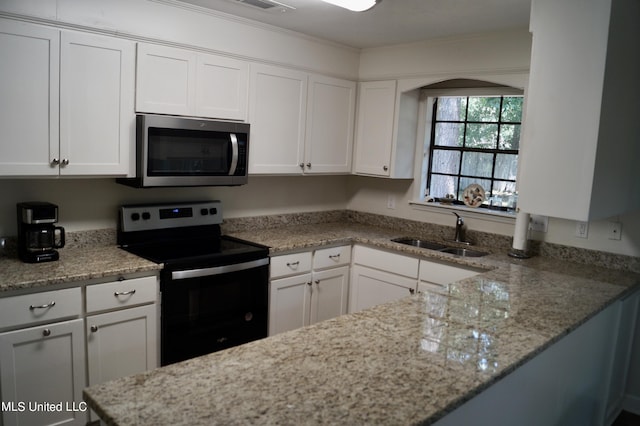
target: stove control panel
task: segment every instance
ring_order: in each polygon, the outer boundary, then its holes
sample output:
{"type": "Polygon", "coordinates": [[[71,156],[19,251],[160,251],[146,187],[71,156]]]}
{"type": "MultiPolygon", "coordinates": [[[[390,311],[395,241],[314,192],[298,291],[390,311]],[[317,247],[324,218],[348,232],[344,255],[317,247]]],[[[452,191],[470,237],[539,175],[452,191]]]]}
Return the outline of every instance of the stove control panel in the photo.
{"type": "Polygon", "coordinates": [[[120,207],[119,218],[121,231],[128,232],[193,226],[210,225],[222,223],[222,207],[220,201],[199,201],[197,202],[175,203],[167,204],[125,205],[120,207]]]}

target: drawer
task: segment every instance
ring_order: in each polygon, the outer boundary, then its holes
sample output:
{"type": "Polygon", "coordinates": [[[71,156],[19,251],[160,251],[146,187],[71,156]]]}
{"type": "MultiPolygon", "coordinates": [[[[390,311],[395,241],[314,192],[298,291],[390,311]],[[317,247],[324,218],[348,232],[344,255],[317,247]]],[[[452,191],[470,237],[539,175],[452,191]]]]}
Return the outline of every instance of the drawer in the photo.
{"type": "Polygon", "coordinates": [[[344,265],[348,265],[351,261],[351,245],[343,246],[316,250],[313,257],[313,269],[316,270],[344,265]]]}
{"type": "Polygon", "coordinates": [[[312,252],[304,252],[302,253],[298,253],[273,257],[271,259],[271,271],[270,275],[272,279],[275,278],[298,274],[308,272],[311,270],[312,258],[312,252]]]}
{"type": "Polygon", "coordinates": [[[157,301],[158,297],[158,286],[156,276],[122,280],[109,283],[90,285],[86,287],[86,293],[87,313],[92,312],[126,307],[148,303],[153,303],[157,301]]]}
{"type": "Polygon", "coordinates": [[[4,328],[45,321],[50,322],[58,319],[79,316],[82,311],[82,299],[80,287],[67,289],[41,292],[32,294],[0,298],[0,328],[4,328]]]}
{"type": "Polygon", "coordinates": [[[420,280],[438,284],[444,285],[476,275],[484,271],[479,269],[461,266],[456,265],[456,266],[432,261],[420,260],[420,280]]]}
{"type": "Polygon", "coordinates": [[[368,247],[356,245],[353,250],[353,259],[354,263],[370,267],[376,269],[412,278],[418,278],[418,273],[419,259],[389,252],[375,249],[368,247]]]}

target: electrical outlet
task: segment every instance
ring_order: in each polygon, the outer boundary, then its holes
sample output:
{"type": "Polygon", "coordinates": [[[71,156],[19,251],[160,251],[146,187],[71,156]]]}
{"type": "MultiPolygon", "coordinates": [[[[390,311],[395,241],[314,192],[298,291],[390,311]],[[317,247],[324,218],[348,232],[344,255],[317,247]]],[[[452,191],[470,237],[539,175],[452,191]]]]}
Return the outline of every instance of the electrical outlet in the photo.
{"type": "Polygon", "coordinates": [[[608,231],[608,238],[612,240],[621,240],[621,223],[619,222],[609,222],[608,225],[609,226],[608,231]]]}
{"type": "Polygon", "coordinates": [[[529,229],[533,231],[546,233],[548,229],[548,217],[539,215],[531,215],[530,220],[529,229]]]}
{"type": "Polygon", "coordinates": [[[394,195],[389,195],[388,197],[387,204],[387,208],[390,209],[395,209],[396,207],[396,200],[394,195]]]}
{"type": "Polygon", "coordinates": [[[575,236],[581,238],[587,238],[588,236],[588,222],[578,222],[580,221],[576,222],[575,236]]]}

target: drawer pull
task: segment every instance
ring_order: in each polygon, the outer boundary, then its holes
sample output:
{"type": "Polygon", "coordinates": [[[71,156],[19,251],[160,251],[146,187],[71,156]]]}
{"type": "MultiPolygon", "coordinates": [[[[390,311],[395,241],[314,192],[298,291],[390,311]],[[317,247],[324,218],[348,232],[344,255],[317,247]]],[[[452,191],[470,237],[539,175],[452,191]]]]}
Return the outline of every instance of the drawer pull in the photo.
{"type": "Polygon", "coordinates": [[[90,328],[91,332],[95,332],[94,333],[98,331],[98,329],[99,329],[97,325],[92,325],[90,328]]]}
{"type": "Polygon", "coordinates": [[[340,254],[336,254],[334,255],[329,255],[329,258],[332,259],[338,259],[340,258],[340,254]]]}
{"type": "Polygon", "coordinates": [[[286,263],[286,266],[293,268],[297,267],[298,266],[300,262],[298,261],[294,262],[290,262],[286,263]]]}
{"type": "Polygon", "coordinates": [[[51,335],[51,333],[50,329],[46,328],[48,329],[44,329],[42,334],[43,334],[44,337],[47,337],[51,335]]]}
{"type": "Polygon", "coordinates": [[[117,292],[119,291],[114,292],[114,296],[116,297],[120,296],[124,296],[131,295],[135,294],[136,290],[135,289],[131,290],[122,292],[117,292]]]}
{"type": "Polygon", "coordinates": [[[29,308],[31,310],[42,309],[46,309],[55,306],[55,301],[52,301],[47,304],[34,306],[35,305],[30,305],[29,308]]]}

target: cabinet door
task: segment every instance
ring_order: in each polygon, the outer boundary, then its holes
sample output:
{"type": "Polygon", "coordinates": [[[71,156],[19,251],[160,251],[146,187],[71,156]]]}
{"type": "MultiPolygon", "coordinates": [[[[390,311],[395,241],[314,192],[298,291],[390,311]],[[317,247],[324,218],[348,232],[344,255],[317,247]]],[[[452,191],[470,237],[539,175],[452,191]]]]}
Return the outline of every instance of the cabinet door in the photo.
{"type": "Polygon", "coordinates": [[[238,60],[211,55],[197,55],[197,73],[196,84],[197,90],[195,115],[203,117],[241,120],[246,122],[247,116],[248,74],[248,63],[238,60]]]}
{"type": "Polygon", "coordinates": [[[305,146],[305,173],[348,173],[351,169],[355,112],[355,102],[356,86],[355,82],[314,75],[309,77],[309,84],[305,146]]]}
{"type": "Polygon", "coordinates": [[[63,31],[61,37],[60,147],[60,173],[66,175],[125,175],[133,173],[133,169],[130,165],[130,158],[135,140],[135,121],[134,104],[135,46],[133,42],[115,38],[68,31],[63,31]]]}
{"type": "Polygon", "coordinates": [[[66,425],[84,425],[88,419],[85,411],[75,411],[67,407],[81,407],[82,399],[82,390],[85,386],[85,361],[83,323],[81,319],[74,320],[36,327],[0,334],[0,388],[3,403],[15,404],[12,410],[3,410],[2,419],[4,426],[23,425],[43,425],[47,424],[66,425]],[[62,404],[62,410],[46,410],[30,409],[29,404],[37,403],[62,404]],[[25,403],[24,410],[20,409],[19,403],[25,403]]]}
{"type": "Polygon", "coordinates": [[[345,266],[328,270],[313,273],[313,281],[311,298],[310,321],[311,324],[339,316],[347,313],[347,302],[349,282],[349,267],[345,266]]]}
{"type": "Polygon", "coordinates": [[[0,138],[0,175],[7,176],[48,176],[58,176],[58,166],[51,167],[51,160],[59,157],[59,109],[58,105],[59,93],[59,31],[24,23],[0,19],[0,94],[0,138]]]}
{"type": "Polygon", "coordinates": [[[420,280],[443,286],[453,282],[477,275],[483,271],[478,269],[467,267],[460,265],[451,265],[433,261],[424,260],[420,260],[419,269],[419,276],[420,280]]]}
{"type": "Polygon", "coordinates": [[[196,87],[196,54],[186,50],[148,44],[138,43],[137,50],[136,99],[136,111],[140,112],[183,115],[194,115],[195,109],[196,87]]]}
{"type": "Polygon", "coordinates": [[[356,138],[356,144],[355,173],[382,176],[390,176],[391,156],[393,137],[393,130],[395,103],[396,81],[381,81],[379,82],[368,82],[360,83],[360,88],[358,104],[358,114],[356,138]]]}
{"type": "Polygon", "coordinates": [[[250,108],[251,138],[249,148],[249,174],[302,174],[303,159],[307,92],[307,74],[297,71],[261,65],[252,65],[250,81],[250,108]]]}
{"type": "Polygon", "coordinates": [[[402,298],[414,294],[417,283],[416,280],[365,267],[356,264],[352,268],[350,286],[349,309],[350,314],[373,306],[402,298]]]}
{"type": "Polygon", "coordinates": [[[310,312],[311,280],[311,274],[305,274],[271,281],[270,286],[269,329],[269,336],[286,331],[302,327],[309,324],[310,312]]]}
{"type": "Polygon", "coordinates": [[[158,351],[157,304],[151,304],[87,317],[86,322],[89,386],[101,383],[121,377],[149,370],[158,367],[158,351]]]}

